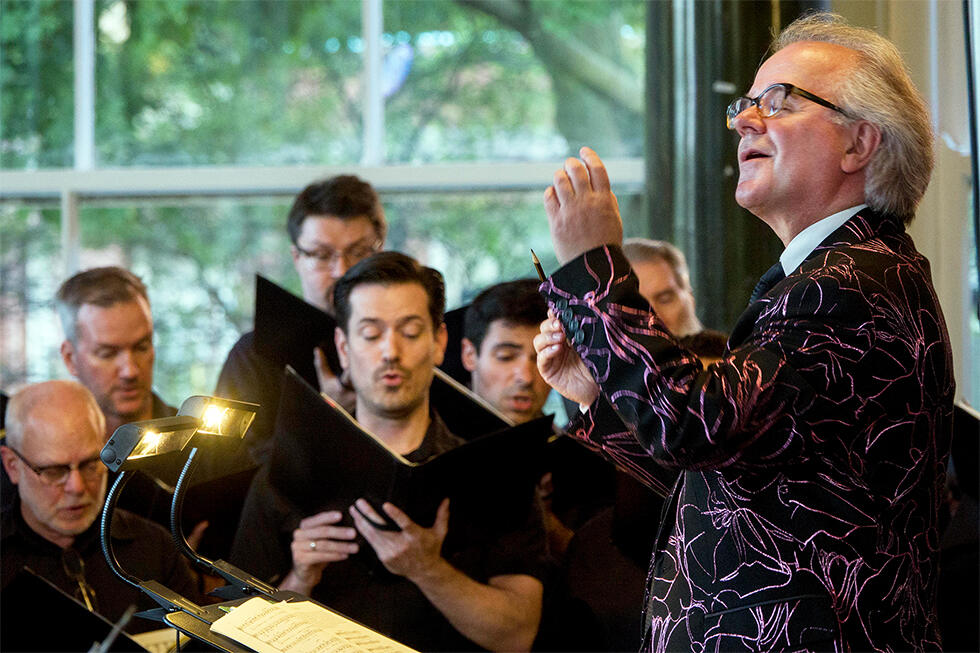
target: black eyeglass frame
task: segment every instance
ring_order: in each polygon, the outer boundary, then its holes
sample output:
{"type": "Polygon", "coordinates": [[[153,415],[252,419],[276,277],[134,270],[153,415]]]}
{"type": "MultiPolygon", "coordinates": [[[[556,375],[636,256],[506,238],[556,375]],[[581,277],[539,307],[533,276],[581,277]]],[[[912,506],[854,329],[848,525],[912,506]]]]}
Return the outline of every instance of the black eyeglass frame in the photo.
{"type": "Polygon", "coordinates": [[[93,463],[101,463],[100,455],[96,455],[85,460],[75,463],[39,466],[31,462],[21,453],[16,449],[8,444],[2,445],[11,451],[33,472],[45,483],[54,486],[65,484],[72,471],[77,470],[85,478],[89,477],[81,470],[85,467],[93,463]],[[65,470],[58,480],[52,481],[47,479],[43,473],[57,469],[65,470]]]}
{"type": "MultiPolygon", "coordinates": [[[[331,264],[337,257],[346,260],[355,256],[355,253],[359,253],[360,247],[356,242],[355,246],[341,252],[331,251],[329,257],[320,251],[308,250],[302,247],[297,242],[292,245],[301,256],[312,259],[319,263],[331,264]],[[352,253],[350,250],[356,250],[352,253]]],[[[363,246],[365,250],[369,250],[364,258],[379,252],[383,242],[379,239],[363,246]]]]}
{"type": "Polygon", "coordinates": [[[760,101],[766,94],[776,87],[780,87],[785,90],[784,103],[787,96],[794,94],[833,110],[849,118],[852,118],[845,110],[829,101],[790,83],[774,83],[767,87],[754,98],[747,96],[740,96],[730,103],[726,111],[726,124],[729,129],[734,129],[733,122],[736,117],[749,108],[747,107],[735,112],[736,105],[743,100],[748,100],[759,112],[763,118],[771,117],[779,113],[782,109],[782,105],[775,111],[767,115],[763,111],[760,101]]]}

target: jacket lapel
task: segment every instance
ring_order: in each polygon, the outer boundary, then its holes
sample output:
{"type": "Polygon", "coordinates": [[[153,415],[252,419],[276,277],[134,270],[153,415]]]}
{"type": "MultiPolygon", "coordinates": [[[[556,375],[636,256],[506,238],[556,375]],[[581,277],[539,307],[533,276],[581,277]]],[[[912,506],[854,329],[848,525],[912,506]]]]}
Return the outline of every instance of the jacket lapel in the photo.
{"type": "MultiPolygon", "coordinates": [[[[799,272],[806,272],[822,266],[826,251],[854,245],[877,237],[885,231],[902,229],[896,218],[878,213],[866,206],[833,232],[810,253],[797,270],[792,271],[786,278],[773,288],[788,287],[793,284],[799,272]]],[[[771,299],[762,298],[750,304],[737,320],[730,333],[727,349],[732,350],[745,342],[762,313],[769,306],[771,299]]]]}

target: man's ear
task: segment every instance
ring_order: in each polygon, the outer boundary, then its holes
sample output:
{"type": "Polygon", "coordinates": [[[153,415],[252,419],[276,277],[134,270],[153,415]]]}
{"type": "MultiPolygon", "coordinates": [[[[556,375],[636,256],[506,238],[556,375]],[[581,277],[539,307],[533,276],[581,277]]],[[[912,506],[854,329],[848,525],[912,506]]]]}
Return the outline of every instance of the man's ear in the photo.
{"type": "Polygon", "coordinates": [[[8,447],[4,446],[0,448],[0,457],[2,457],[2,463],[12,483],[17,484],[19,481],[19,466],[14,461],[16,456],[8,447]]]}
{"type": "Polygon", "coordinates": [[[436,366],[441,365],[444,359],[446,349],[448,342],[448,331],[444,321],[438,328],[435,334],[436,348],[434,361],[436,366]]]}
{"type": "Polygon", "coordinates": [[[77,353],[71,341],[66,339],[62,343],[60,347],[61,356],[66,368],[72,376],[78,377],[78,370],[75,359],[77,353]]]}
{"type": "Polygon", "coordinates": [[[860,120],[848,126],[851,140],[848,148],[845,153],[841,163],[842,170],[846,173],[855,173],[866,167],[870,162],[881,143],[882,137],[880,129],[868,121],[860,120]]]}
{"type": "Polygon", "coordinates": [[[341,366],[344,370],[348,370],[350,366],[349,359],[349,355],[347,338],[342,329],[339,326],[335,328],[335,344],[341,366]]]}
{"type": "Polygon", "coordinates": [[[461,342],[461,358],[463,366],[467,371],[472,372],[477,368],[478,352],[476,347],[469,339],[464,337],[461,342]]]}
{"type": "Polygon", "coordinates": [[[290,252],[293,264],[298,274],[300,273],[300,261],[301,255],[296,246],[291,244],[290,248],[290,252]]]}

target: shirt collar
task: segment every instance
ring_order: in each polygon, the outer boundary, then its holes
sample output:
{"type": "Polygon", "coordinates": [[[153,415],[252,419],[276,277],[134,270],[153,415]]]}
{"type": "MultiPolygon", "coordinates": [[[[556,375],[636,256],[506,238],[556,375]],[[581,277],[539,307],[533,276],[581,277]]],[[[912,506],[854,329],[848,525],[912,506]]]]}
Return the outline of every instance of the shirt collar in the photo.
{"type": "Polygon", "coordinates": [[[861,204],[849,208],[822,219],[804,229],[792,239],[779,257],[784,273],[788,275],[795,271],[817,246],[832,233],[867,205],[861,204]]]}
{"type": "Polygon", "coordinates": [[[407,460],[414,462],[424,462],[431,458],[457,446],[464,441],[452,434],[438,413],[433,408],[430,412],[430,423],[423,440],[419,447],[405,456],[407,460]]]}

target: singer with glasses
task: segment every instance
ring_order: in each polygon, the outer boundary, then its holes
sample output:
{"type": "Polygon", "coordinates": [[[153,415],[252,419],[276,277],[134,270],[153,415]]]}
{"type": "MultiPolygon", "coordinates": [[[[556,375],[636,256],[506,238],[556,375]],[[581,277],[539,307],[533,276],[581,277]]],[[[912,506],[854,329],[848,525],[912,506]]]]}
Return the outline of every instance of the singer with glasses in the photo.
{"type": "MultiPolygon", "coordinates": [[[[27,386],[11,397],[6,415],[6,435],[0,448],[0,457],[17,493],[4,509],[0,525],[0,606],[18,598],[3,591],[26,566],[87,608],[111,621],[117,621],[132,603],[143,609],[157,607],[146,595],[120,581],[107,566],[100,544],[98,519],[105,499],[108,471],[98,457],[104,441],[105,418],[90,391],[76,381],[51,381],[27,386]]],[[[122,563],[188,597],[198,597],[197,583],[185,559],[178,554],[167,531],[157,525],[119,508],[112,525],[113,547],[122,563]]],[[[125,629],[132,634],[161,627],[157,622],[133,618],[125,629]]],[[[40,624],[3,624],[3,628],[36,627],[40,624]]]]}
{"type": "Polygon", "coordinates": [[[20,460],[46,484],[52,486],[65,484],[73,471],[78,471],[85,481],[93,481],[105,472],[105,468],[98,455],[77,463],[39,466],[30,462],[27,458],[8,443],[5,447],[13,452],[20,460]]]}
{"type": "MultiPolygon", "coordinates": [[[[285,221],[291,243],[290,253],[305,301],[329,313],[333,313],[332,298],[334,284],[349,268],[383,248],[387,225],[380,197],[369,183],[353,175],[341,175],[308,184],[296,197],[285,221]]],[[[224,471],[257,465],[267,461],[281,389],[283,369],[257,346],[254,330],[242,335],[230,351],[220,373],[214,395],[259,404],[262,408],[245,439],[241,457],[246,460],[226,461],[224,471]]],[[[321,391],[352,411],[354,404],[354,394],[348,383],[337,376],[326,363],[326,354],[317,348],[309,351],[308,360],[292,365],[304,376],[318,378],[321,391]]],[[[197,473],[212,476],[219,475],[210,461],[197,473]]]]}

